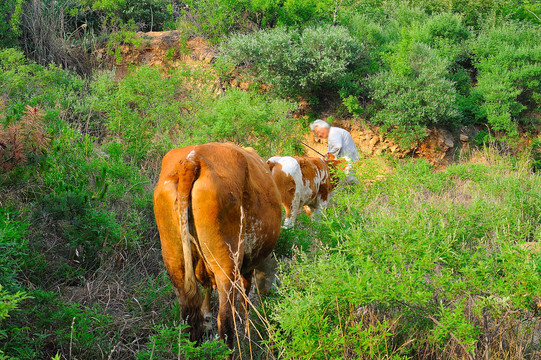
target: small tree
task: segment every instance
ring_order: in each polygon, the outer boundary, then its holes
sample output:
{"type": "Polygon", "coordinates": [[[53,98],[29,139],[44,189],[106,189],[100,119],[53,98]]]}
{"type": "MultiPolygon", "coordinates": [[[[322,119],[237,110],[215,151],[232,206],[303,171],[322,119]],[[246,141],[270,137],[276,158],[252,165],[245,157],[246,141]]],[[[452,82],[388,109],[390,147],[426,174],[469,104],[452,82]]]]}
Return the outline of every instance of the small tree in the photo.
{"type": "Polygon", "coordinates": [[[345,27],[325,25],[308,27],[301,31],[281,28],[245,35],[235,34],[222,45],[222,55],[219,61],[245,67],[248,71],[262,81],[273,86],[277,92],[290,95],[309,94],[321,88],[332,88],[338,84],[349,74],[354,71],[355,66],[361,59],[363,53],[362,46],[349,33],[345,27]]]}

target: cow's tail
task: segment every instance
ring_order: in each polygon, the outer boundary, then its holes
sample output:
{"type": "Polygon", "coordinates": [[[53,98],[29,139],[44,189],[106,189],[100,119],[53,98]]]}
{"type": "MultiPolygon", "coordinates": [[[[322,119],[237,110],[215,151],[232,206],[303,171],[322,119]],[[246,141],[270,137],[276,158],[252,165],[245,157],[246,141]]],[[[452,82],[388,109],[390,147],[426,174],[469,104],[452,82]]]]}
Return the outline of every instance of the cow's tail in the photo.
{"type": "Polygon", "coordinates": [[[202,318],[201,311],[202,297],[197,283],[194,269],[190,229],[189,222],[190,218],[189,214],[191,206],[191,194],[194,183],[199,176],[200,166],[193,152],[185,159],[179,163],[178,172],[179,179],[177,191],[177,204],[176,209],[178,212],[179,226],[184,262],[184,297],[183,316],[191,327],[192,333],[192,340],[197,340],[200,336],[200,327],[202,318]]]}

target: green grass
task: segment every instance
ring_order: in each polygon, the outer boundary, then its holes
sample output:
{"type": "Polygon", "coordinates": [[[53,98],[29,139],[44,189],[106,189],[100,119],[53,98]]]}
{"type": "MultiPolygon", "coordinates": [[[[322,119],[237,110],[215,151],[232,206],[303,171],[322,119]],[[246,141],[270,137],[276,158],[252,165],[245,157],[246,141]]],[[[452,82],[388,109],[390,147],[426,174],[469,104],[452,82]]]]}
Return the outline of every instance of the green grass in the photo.
{"type": "MultiPolygon", "coordinates": [[[[490,152],[477,156],[489,164],[463,161],[437,173],[423,160],[412,160],[396,165],[385,178],[358,188],[338,191],[320,223],[312,224],[313,246],[310,252],[296,251],[293,262],[283,266],[278,300],[272,303],[273,339],[285,358],[402,358],[432,356],[442,358],[483,355],[486,350],[491,358],[531,357],[540,351],[539,345],[527,336],[539,322],[536,316],[541,298],[541,254],[525,250],[521,244],[541,241],[541,178],[529,172],[529,165],[510,157],[501,157],[490,152]]],[[[360,178],[373,171],[373,166],[360,167],[360,178]]]]}

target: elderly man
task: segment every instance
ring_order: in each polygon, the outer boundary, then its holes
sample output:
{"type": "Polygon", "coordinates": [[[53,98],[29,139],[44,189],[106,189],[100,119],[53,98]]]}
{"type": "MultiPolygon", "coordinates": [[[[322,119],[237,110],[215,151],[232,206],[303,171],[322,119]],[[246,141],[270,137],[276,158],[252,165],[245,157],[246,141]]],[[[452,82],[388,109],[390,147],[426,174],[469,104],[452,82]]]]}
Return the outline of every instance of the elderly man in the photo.
{"type": "Polygon", "coordinates": [[[347,184],[359,184],[359,182],[351,172],[352,166],[352,162],[359,160],[360,156],[352,138],[349,132],[341,128],[336,127],[332,127],[325,121],[318,119],[310,124],[311,129],[318,137],[327,139],[328,143],[328,152],[335,156],[337,158],[345,158],[348,164],[345,170],[346,175],[345,182],[347,184]]]}
{"type": "Polygon", "coordinates": [[[328,153],[332,154],[337,158],[345,158],[349,161],[357,161],[360,157],[357,149],[349,132],[341,128],[336,127],[332,127],[325,121],[318,119],[310,124],[311,129],[318,137],[327,139],[328,143],[328,153]]]}

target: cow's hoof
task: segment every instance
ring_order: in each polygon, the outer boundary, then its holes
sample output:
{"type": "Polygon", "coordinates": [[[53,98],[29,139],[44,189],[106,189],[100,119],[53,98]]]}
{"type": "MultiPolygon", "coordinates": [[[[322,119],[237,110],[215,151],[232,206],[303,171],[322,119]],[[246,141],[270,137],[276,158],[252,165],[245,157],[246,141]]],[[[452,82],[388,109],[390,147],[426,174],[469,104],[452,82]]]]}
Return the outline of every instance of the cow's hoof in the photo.
{"type": "Polygon", "coordinates": [[[203,317],[203,327],[206,333],[207,332],[211,332],[212,330],[212,315],[210,314],[205,314],[203,317]]]}

